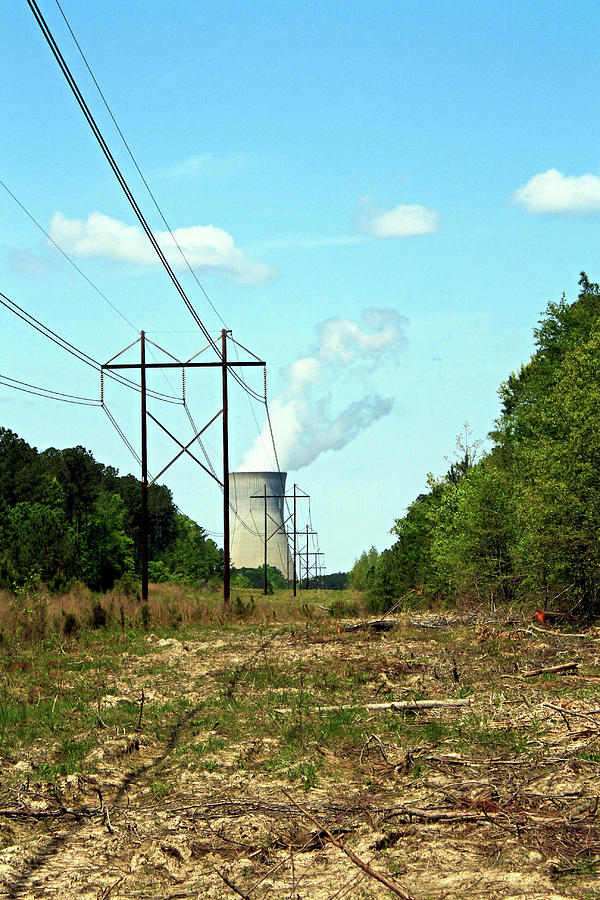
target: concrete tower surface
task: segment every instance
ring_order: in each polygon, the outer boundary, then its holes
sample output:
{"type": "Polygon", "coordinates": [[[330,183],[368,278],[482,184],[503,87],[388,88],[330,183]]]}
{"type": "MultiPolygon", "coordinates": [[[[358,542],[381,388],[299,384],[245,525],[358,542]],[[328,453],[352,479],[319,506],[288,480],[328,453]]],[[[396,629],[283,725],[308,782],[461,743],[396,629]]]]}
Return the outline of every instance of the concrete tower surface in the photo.
{"type": "Polygon", "coordinates": [[[286,473],[272,472],[236,472],[229,474],[230,501],[237,514],[230,517],[230,544],[231,566],[238,568],[243,567],[256,568],[264,566],[264,510],[265,502],[263,498],[266,484],[267,504],[267,565],[278,568],[285,578],[293,577],[293,563],[283,525],[284,515],[284,498],[272,495],[285,495],[286,473]],[[253,495],[261,495],[253,499],[253,495]]]}

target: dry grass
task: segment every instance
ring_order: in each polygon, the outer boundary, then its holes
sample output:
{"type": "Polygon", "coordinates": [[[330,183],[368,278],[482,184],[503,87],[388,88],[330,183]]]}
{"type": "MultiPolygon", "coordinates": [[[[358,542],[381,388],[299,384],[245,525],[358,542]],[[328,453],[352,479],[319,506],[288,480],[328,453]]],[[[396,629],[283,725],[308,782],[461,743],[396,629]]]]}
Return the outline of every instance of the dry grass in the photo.
{"type": "Polygon", "coordinates": [[[256,623],[304,621],[326,615],[330,606],[336,615],[341,603],[341,611],[356,615],[364,612],[364,605],[359,592],[299,591],[296,599],[289,590],[277,591],[272,595],[265,596],[258,590],[251,588],[232,588],[230,613],[224,613],[222,593],[214,589],[201,589],[177,584],[150,584],[147,605],[141,602],[139,590],[134,587],[127,591],[116,588],[104,594],[96,594],[81,583],[75,583],[66,594],[49,594],[42,586],[29,588],[16,597],[11,592],[0,590],[0,631],[6,636],[39,638],[61,633],[67,616],[75,617],[78,629],[93,625],[93,608],[99,604],[106,615],[106,624],[129,628],[150,626],[165,628],[218,624],[239,620],[256,623]]]}

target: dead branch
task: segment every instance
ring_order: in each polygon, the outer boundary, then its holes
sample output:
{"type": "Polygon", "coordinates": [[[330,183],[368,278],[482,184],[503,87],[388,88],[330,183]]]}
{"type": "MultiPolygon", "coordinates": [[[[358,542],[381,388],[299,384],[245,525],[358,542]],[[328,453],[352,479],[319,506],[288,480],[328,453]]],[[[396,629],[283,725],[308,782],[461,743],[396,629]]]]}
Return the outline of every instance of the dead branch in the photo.
{"type": "Polygon", "coordinates": [[[62,806],[57,808],[42,810],[32,810],[25,808],[0,808],[0,817],[19,819],[20,818],[42,819],[47,818],[52,818],[64,816],[72,816],[79,819],[85,816],[94,816],[98,814],[98,809],[87,807],[82,807],[70,808],[62,806]]]}
{"type": "Polygon", "coordinates": [[[375,870],[368,864],[337,840],[327,828],[319,824],[317,820],[297,803],[292,796],[285,791],[283,792],[299,811],[313,823],[318,830],[318,833],[326,836],[327,840],[339,849],[352,860],[352,862],[374,879],[386,886],[390,891],[404,900],[414,900],[414,896],[405,891],[385,876],[375,870]]]}
{"type": "Polygon", "coordinates": [[[349,879],[333,894],[327,900],[336,900],[336,898],[340,897],[347,893],[351,888],[355,888],[366,877],[366,873],[360,871],[355,874],[349,879]]]}
{"type": "Polygon", "coordinates": [[[561,632],[546,628],[541,628],[532,624],[530,624],[529,629],[542,634],[546,636],[583,639],[592,640],[598,640],[589,634],[581,633],[561,632]]]}
{"type": "Polygon", "coordinates": [[[136,729],[139,733],[141,730],[142,718],[144,706],[144,690],[142,686],[140,702],[140,710],[136,729]]]}
{"type": "Polygon", "coordinates": [[[483,813],[479,811],[445,810],[427,810],[414,807],[398,807],[387,812],[385,816],[385,820],[401,817],[406,817],[407,821],[411,822],[413,818],[430,822],[478,821],[482,821],[485,817],[483,813]]]}
{"type": "Polygon", "coordinates": [[[381,754],[385,762],[388,763],[388,762],[381,739],[375,734],[371,734],[365,743],[361,751],[360,758],[360,763],[362,764],[365,751],[369,754],[369,744],[373,741],[377,742],[381,754]]]}
{"type": "Polygon", "coordinates": [[[558,673],[566,672],[578,669],[580,663],[574,662],[554,666],[538,668],[536,669],[527,671],[522,673],[522,678],[529,678],[538,676],[543,674],[558,673]]]}
{"type": "Polygon", "coordinates": [[[559,706],[547,702],[543,702],[542,706],[559,712],[564,717],[567,715],[591,720],[596,726],[600,723],[593,717],[600,714],[600,709],[595,709],[587,711],[574,710],[559,706]]]}
{"type": "MultiPolygon", "coordinates": [[[[469,699],[457,699],[435,700],[396,701],[382,703],[360,704],[343,704],[335,706],[323,706],[313,707],[311,711],[316,713],[333,711],[361,709],[369,711],[390,710],[405,711],[414,711],[431,709],[436,708],[449,708],[469,706],[473,702],[469,699]]],[[[274,709],[277,714],[289,714],[295,710],[291,707],[274,709]]]]}
{"type": "Polygon", "coordinates": [[[376,631],[386,631],[390,630],[398,624],[397,620],[392,620],[376,619],[378,620],[373,620],[340,626],[340,631],[347,632],[353,632],[359,630],[371,628],[376,631]]]}
{"type": "Polygon", "coordinates": [[[112,885],[110,885],[103,889],[99,897],[99,900],[107,900],[114,889],[124,880],[125,876],[123,875],[118,878],[112,885]]]}
{"type": "Polygon", "coordinates": [[[243,892],[223,873],[215,867],[214,870],[219,876],[230,888],[235,893],[246,900],[251,900],[248,894],[243,892]]]}

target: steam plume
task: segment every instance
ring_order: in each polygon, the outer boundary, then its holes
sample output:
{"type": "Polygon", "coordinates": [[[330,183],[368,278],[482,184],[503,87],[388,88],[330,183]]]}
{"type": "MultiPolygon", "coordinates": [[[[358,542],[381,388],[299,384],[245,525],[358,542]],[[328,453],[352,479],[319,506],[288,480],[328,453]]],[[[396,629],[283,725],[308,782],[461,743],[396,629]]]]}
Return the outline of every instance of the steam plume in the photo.
{"type": "MultiPolygon", "coordinates": [[[[393,400],[370,392],[349,404],[341,413],[334,415],[331,410],[331,385],[342,373],[346,390],[359,371],[377,366],[386,355],[393,356],[406,346],[404,331],[408,320],[393,309],[367,309],[362,313],[360,322],[338,318],[328,320],[317,326],[318,339],[314,354],[296,359],[282,373],[288,385],[286,390],[270,403],[271,418],[282,470],[295,470],[310,464],[325,450],[340,450],[361,432],[392,409],[393,400]]],[[[260,471],[273,467],[269,427],[267,422],[242,461],[239,471],[260,471]]]]}

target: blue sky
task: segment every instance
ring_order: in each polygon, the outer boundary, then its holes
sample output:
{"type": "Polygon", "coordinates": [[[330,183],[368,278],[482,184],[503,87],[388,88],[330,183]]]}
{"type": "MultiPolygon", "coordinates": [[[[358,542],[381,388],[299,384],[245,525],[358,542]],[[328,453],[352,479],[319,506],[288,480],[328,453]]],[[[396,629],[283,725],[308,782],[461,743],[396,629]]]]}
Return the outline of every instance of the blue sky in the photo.
{"type": "MultiPolygon", "coordinates": [[[[498,411],[497,386],[532,350],[532,329],[548,300],[576,296],[579,271],[597,280],[600,201],[597,100],[599,78],[597,5],[590,3],[523,3],[173,2],[108,0],[100,5],[63,0],[63,8],[147,180],[216,308],[239,341],[267,360],[277,439],[292,465],[315,457],[288,477],[310,493],[313,519],[329,571],[348,568],[364,548],[389,546],[391,524],[424,486],[427,472],[443,473],[465,420],[476,438],[485,438],[498,411]],[[388,311],[377,322],[365,310],[388,311]]],[[[0,93],[4,121],[0,177],[131,324],[115,313],[57,253],[6,193],[0,189],[0,290],[97,359],[106,360],[132,341],[141,327],[178,358],[203,346],[183,303],[134,230],[134,216],[89,131],[24,0],[5,3],[0,93]]],[[[36,399],[0,386],[0,422],[39,447],[81,444],[125,474],[137,466],[101,411],[36,399]]],[[[97,396],[97,379],[2,309],[2,375],[64,391],[97,396]]],[[[39,3],[153,230],[164,229],[91,83],[54,0],[39,3]]],[[[211,531],[221,532],[218,490],[190,464],[180,464],[165,477],[179,507],[211,531]]],[[[238,467],[256,440],[263,413],[232,387],[232,463],[238,467]]],[[[188,401],[198,423],[219,408],[218,373],[202,373],[188,381],[188,401]]],[[[135,397],[111,387],[107,402],[132,443],[138,446],[139,414],[135,397]]],[[[208,329],[216,333],[222,325],[188,274],[179,275],[208,329]]],[[[153,432],[149,467],[160,470],[171,448],[153,432]]],[[[164,420],[189,440],[189,425],[179,409],[168,407],[164,420]]],[[[178,389],[176,375],[152,381],[158,390],[178,389]]],[[[217,429],[207,439],[216,466],[220,455],[217,429]]]]}

